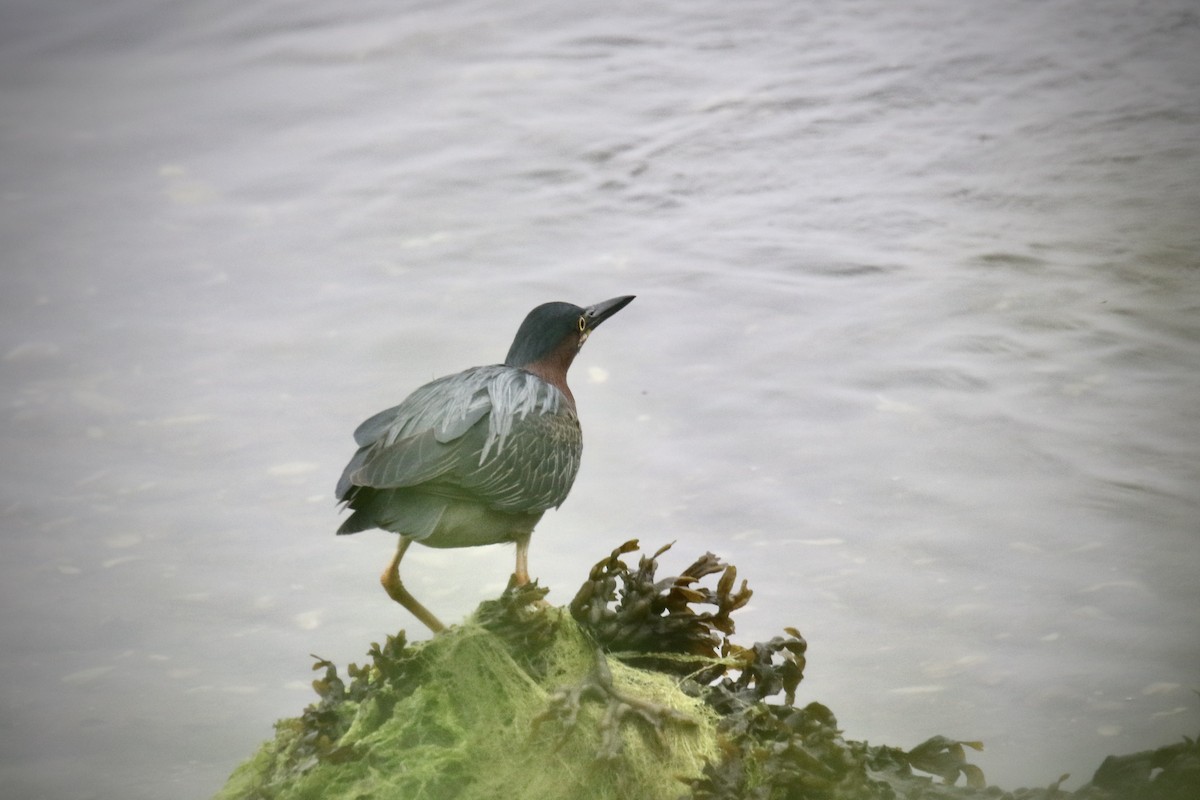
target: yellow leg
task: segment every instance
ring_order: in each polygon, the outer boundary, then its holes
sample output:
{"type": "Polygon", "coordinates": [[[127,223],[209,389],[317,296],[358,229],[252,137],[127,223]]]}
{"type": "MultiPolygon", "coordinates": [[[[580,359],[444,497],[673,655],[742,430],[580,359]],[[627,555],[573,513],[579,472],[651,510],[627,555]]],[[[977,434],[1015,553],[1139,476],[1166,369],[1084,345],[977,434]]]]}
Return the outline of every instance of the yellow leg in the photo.
{"type": "Polygon", "coordinates": [[[516,540],[516,564],[514,577],[515,581],[514,586],[521,586],[529,583],[530,579],[528,571],[528,552],[530,537],[526,536],[516,540]]]}
{"type": "Polygon", "coordinates": [[[437,633],[445,630],[445,626],[430,612],[411,595],[402,584],[399,574],[399,566],[404,554],[412,542],[411,538],[400,536],[400,540],[395,554],[387,569],[381,575],[381,584],[390,597],[414,615],[433,632],[437,633]]]}

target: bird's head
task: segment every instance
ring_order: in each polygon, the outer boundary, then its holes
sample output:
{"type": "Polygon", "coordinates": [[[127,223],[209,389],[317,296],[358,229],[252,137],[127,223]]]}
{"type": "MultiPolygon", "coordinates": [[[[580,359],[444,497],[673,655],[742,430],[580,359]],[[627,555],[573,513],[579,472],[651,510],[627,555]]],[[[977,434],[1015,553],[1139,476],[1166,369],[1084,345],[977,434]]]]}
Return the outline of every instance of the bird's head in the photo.
{"type": "Polygon", "coordinates": [[[514,339],[504,363],[508,366],[541,371],[537,366],[551,370],[561,370],[563,376],[575,355],[593,330],[632,301],[635,296],[620,296],[585,308],[564,302],[551,302],[537,306],[524,319],[514,339]]]}

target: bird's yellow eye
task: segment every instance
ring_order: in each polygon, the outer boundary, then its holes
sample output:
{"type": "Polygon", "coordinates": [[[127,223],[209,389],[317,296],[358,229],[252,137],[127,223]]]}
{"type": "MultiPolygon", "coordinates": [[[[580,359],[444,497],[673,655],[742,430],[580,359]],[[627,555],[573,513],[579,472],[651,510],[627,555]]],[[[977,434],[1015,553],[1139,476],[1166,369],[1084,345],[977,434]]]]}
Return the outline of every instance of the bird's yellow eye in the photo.
{"type": "Polygon", "coordinates": [[[587,326],[586,316],[581,316],[578,321],[578,329],[581,333],[586,330],[587,326]]]}

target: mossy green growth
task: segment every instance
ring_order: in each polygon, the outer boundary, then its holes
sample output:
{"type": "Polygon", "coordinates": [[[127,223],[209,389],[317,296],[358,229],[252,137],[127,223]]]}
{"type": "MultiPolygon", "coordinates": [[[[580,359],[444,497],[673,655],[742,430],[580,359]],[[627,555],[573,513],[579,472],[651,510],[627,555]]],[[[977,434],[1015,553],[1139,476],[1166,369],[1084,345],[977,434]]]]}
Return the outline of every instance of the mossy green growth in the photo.
{"type": "Polygon", "coordinates": [[[610,665],[613,686],[625,694],[686,715],[687,722],[670,721],[659,730],[635,719],[620,725],[621,747],[613,757],[601,760],[604,704],[581,703],[574,726],[544,716],[557,689],[584,681],[596,666],[594,645],[566,612],[552,609],[537,612],[550,621],[544,638],[514,653],[514,642],[484,627],[476,617],[432,639],[409,648],[401,638],[373,651],[375,665],[350,670],[355,679],[347,690],[326,661],[327,677],[314,683],[323,698],[301,717],[279,721],[276,736],[234,772],[216,800],[330,800],[368,798],[375,800],[486,800],[518,794],[543,800],[589,798],[677,798],[717,754],[716,713],[701,700],[681,692],[674,677],[627,666],[614,659],[610,665]]]}
{"type": "Polygon", "coordinates": [[[313,684],[320,699],[297,717],[276,723],[277,736],[234,772],[216,800],[490,800],[511,797],[647,800],[1000,800],[1192,800],[1200,796],[1200,744],[1193,738],[1151,751],[1106,759],[1088,784],[1072,794],[1058,788],[1065,776],[1044,788],[1007,792],[987,786],[982,771],[966,759],[982,743],[932,736],[910,750],[846,739],[832,711],[818,702],[793,705],[806,663],[807,644],[797,629],[747,647],[732,642],[733,615],[753,594],[732,566],[707,553],[673,578],[657,577],[657,560],[667,547],[630,565],[621,557],[639,548],[630,540],[597,563],[566,610],[544,608],[545,590],[534,584],[510,587],[499,599],[485,602],[466,623],[412,647],[402,633],[370,648],[371,664],[347,666],[348,685],[332,663],[319,658],[313,669],[325,671],[313,684]],[[703,580],[720,575],[714,588],[703,580]]]}

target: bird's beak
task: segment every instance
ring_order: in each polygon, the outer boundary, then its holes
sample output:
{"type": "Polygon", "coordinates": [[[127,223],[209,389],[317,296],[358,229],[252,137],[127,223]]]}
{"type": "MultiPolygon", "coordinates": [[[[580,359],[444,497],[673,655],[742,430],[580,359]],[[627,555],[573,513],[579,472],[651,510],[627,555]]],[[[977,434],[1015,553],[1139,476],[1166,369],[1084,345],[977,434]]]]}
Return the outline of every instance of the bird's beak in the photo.
{"type": "Polygon", "coordinates": [[[636,297],[631,295],[618,297],[595,304],[585,309],[584,316],[586,323],[586,332],[590,332],[600,325],[603,321],[612,316],[631,302],[636,297]]]}

